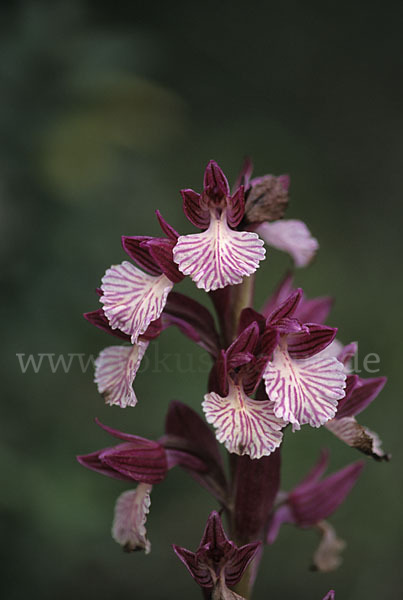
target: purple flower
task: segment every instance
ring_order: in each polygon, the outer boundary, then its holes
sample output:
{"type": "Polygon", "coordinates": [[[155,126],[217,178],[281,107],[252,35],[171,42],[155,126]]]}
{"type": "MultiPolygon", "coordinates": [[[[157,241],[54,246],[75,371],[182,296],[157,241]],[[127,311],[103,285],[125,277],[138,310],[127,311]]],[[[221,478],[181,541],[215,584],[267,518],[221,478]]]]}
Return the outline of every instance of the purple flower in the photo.
{"type": "Polygon", "coordinates": [[[273,452],[281,443],[283,435],[281,429],[287,424],[275,415],[273,402],[269,400],[261,401],[254,400],[247,396],[241,383],[236,384],[230,380],[228,396],[223,397],[214,392],[205,395],[202,405],[207,421],[215,427],[217,439],[224,444],[229,452],[241,455],[246,454],[253,458],[260,458],[273,452]]]}
{"type": "Polygon", "coordinates": [[[281,523],[291,523],[304,528],[313,526],[327,518],[342,504],[358,478],[364,465],[362,461],[355,462],[325,478],[321,479],[328,465],[328,452],[322,452],[320,459],[304,479],[290,492],[285,495],[281,492],[280,502],[271,520],[268,531],[267,540],[269,544],[275,542],[281,523]]]}
{"type": "Polygon", "coordinates": [[[326,357],[321,354],[334,339],[337,329],[316,323],[303,323],[294,316],[303,297],[302,289],[292,293],[266,317],[249,308],[244,310],[240,318],[240,332],[232,344],[225,350],[221,350],[210,375],[210,392],[204,397],[203,408],[207,421],[215,427],[217,438],[230,452],[257,458],[271,454],[281,444],[282,438],[281,429],[288,423],[292,423],[294,431],[307,422],[317,428],[336,415],[338,400],[344,396],[346,375],[342,363],[332,356],[326,357]],[[266,397],[254,399],[250,397],[257,389],[263,376],[265,383],[266,397]]]}
{"type": "Polygon", "coordinates": [[[278,498],[278,506],[270,518],[267,533],[267,543],[272,544],[276,539],[282,524],[287,523],[293,524],[303,528],[310,528],[314,527],[321,533],[321,542],[314,556],[314,564],[316,568],[326,571],[336,569],[340,562],[339,554],[345,545],[343,541],[338,539],[333,528],[325,521],[344,501],[359,477],[364,465],[362,461],[353,463],[325,478],[321,479],[328,465],[328,452],[322,452],[320,459],[303,480],[289,493],[280,492],[278,498]]]}
{"type": "Polygon", "coordinates": [[[195,553],[173,544],[174,551],[186,567],[193,578],[200,587],[220,589],[222,585],[227,586],[233,586],[239,582],[247,567],[256,555],[261,545],[260,541],[237,547],[234,542],[230,541],[224,531],[219,514],[214,510],[209,516],[203,536],[199,546],[195,553]]]}
{"type": "Polygon", "coordinates": [[[175,283],[179,282],[183,277],[177,269],[172,259],[172,250],[176,243],[178,235],[162,218],[158,212],[157,214],[161,227],[167,238],[153,238],[145,236],[122,237],[122,245],[127,254],[141,267],[147,271],[147,274],[127,261],[114,266],[107,270],[102,280],[100,301],[103,305],[104,312],[112,329],[117,329],[130,336],[132,344],[136,344],[140,335],[144,334],[151,323],[160,317],[166,302],[168,294],[175,283]]]}
{"type": "Polygon", "coordinates": [[[249,390],[255,388],[259,375],[256,364],[259,359],[254,354],[257,349],[259,340],[259,327],[257,322],[252,322],[239,335],[226,351],[222,351],[217,361],[210,377],[210,388],[217,389],[219,393],[212,391],[205,395],[202,405],[207,421],[215,427],[217,439],[224,444],[228,451],[241,455],[247,454],[252,458],[260,458],[271,453],[282,443],[282,430],[286,423],[274,414],[274,403],[270,400],[254,400],[248,396],[245,387],[249,390]]]}
{"type": "Polygon", "coordinates": [[[189,451],[185,444],[181,444],[179,451],[172,443],[173,448],[165,448],[161,443],[130,434],[124,433],[106,426],[96,420],[97,424],[111,435],[124,442],[86,455],[77,456],[77,460],[82,466],[112,478],[138,483],[136,488],[125,492],[119,496],[116,503],[112,531],[113,538],[128,551],[143,549],[148,553],[151,547],[146,535],[145,525],[151,502],[150,495],[153,486],[163,481],[169,469],[176,465],[182,466],[190,470],[203,473],[209,470],[208,465],[194,452],[189,451]]]}
{"type": "Polygon", "coordinates": [[[189,275],[199,288],[209,291],[241,283],[245,276],[249,276],[257,270],[259,263],[265,256],[263,242],[256,233],[236,230],[244,215],[244,192],[242,186],[231,195],[226,177],[215,161],[210,161],[205,169],[203,194],[199,194],[190,189],[181,190],[185,215],[189,221],[204,232],[179,237],[173,251],[174,259],[183,275],[189,275]]]}
{"type": "Polygon", "coordinates": [[[77,460],[82,466],[113,478],[154,484],[162,481],[165,477],[168,467],[166,451],[160,443],[137,436],[119,431],[102,424],[99,420],[95,419],[96,423],[110,435],[125,442],[112,447],[105,448],[90,454],[77,456],[77,460]]]}
{"type": "Polygon", "coordinates": [[[153,484],[159,483],[164,479],[168,469],[166,450],[159,443],[136,436],[120,432],[103,425],[97,421],[100,426],[113,436],[125,442],[87,455],[77,456],[77,460],[85,467],[113,478],[139,482],[136,489],[127,491],[120,495],[115,506],[115,512],[112,529],[112,537],[128,551],[132,551],[143,548],[147,554],[150,550],[150,543],[146,537],[145,524],[151,501],[150,496],[153,484]]]}
{"type": "Polygon", "coordinates": [[[267,318],[268,328],[276,330],[279,334],[279,342],[274,351],[272,359],[268,363],[263,375],[267,394],[274,403],[274,411],[276,416],[293,425],[293,430],[298,430],[304,424],[309,424],[314,427],[319,427],[335,416],[338,402],[345,394],[344,390],[346,377],[342,363],[334,357],[327,357],[320,354],[333,340],[337,330],[323,325],[312,323],[302,323],[294,316],[302,297],[302,289],[293,293],[276,309],[267,318]]]}

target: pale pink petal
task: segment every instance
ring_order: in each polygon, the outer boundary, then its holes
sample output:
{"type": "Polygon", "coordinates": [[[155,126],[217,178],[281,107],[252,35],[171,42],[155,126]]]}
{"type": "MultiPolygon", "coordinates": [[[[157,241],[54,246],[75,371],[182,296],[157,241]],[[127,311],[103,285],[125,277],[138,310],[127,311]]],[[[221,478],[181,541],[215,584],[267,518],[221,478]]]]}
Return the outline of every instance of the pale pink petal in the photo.
{"type": "Polygon", "coordinates": [[[105,348],[100,354],[95,362],[95,378],[94,380],[98,387],[98,391],[103,395],[107,404],[112,405],[118,405],[123,408],[136,405],[137,399],[133,390],[132,385],[142,359],[149,342],[141,341],[133,346],[113,346],[105,348]]]}
{"type": "Polygon", "coordinates": [[[265,222],[257,226],[255,229],[268,245],[283,251],[287,252],[292,256],[297,267],[303,267],[309,264],[319,247],[318,241],[312,236],[307,226],[302,221],[296,220],[280,220],[271,223],[265,222]]]}
{"type": "Polygon", "coordinates": [[[335,416],[337,409],[337,401],[346,395],[344,390],[346,378],[342,364],[335,357],[323,358],[316,356],[301,360],[291,359],[286,349],[278,346],[274,352],[272,361],[267,366],[264,375],[267,396],[274,402],[274,411],[277,416],[293,424],[293,430],[300,429],[301,425],[308,423],[314,427],[319,427],[335,416]]]}
{"type": "Polygon", "coordinates": [[[228,396],[224,398],[213,392],[205,395],[202,405],[207,421],[215,427],[217,439],[224,444],[228,451],[240,455],[246,454],[253,458],[259,458],[272,453],[281,443],[283,435],[281,429],[286,425],[282,420],[276,417],[273,411],[273,403],[269,401],[256,401],[249,398],[245,393],[242,386],[234,385],[231,381],[228,396]]]}
{"type": "Polygon", "coordinates": [[[212,215],[209,227],[206,231],[196,234],[180,236],[176,245],[173,250],[174,261],[178,264],[179,270],[185,275],[189,275],[198,287],[209,291],[241,283],[244,276],[248,276],[254,273],[265,256],[265,251],[263,247],[263,242],[256,233],[235,231],[228,226],[225,211],[222,211],[221,218],[212,215]]]}
{"type": "Polygon", "coordinates": [[[132,343],[136,343],[139,335],[145,332],[149,324],[160,316],[165,305],[168,294],[174,285],[165,275],[153,276],[143,272],[129,262],[125,261],[119,265],[116,265],[107,270],[103,278],[101,287],[103,294],[100,298],[100,302],[104,304],[103,309],[112,329],[118,329],[131,336],[132,343]]]}
{"type": "Polygon", "coordinates": [[[146,537],[146,530],[145,525],[151,502],[150,497],[150,493],[152,489],[152,485],[144,483],[140,483],[135,490],[130,490],[121,494],[117,500],[115,507],[114,518],[112,528],[112,536],[114,540],[124,547],[125,551],[132,551],[144,549],[146,554],[150,553],[151,545],[149,541],[146,537]]]}

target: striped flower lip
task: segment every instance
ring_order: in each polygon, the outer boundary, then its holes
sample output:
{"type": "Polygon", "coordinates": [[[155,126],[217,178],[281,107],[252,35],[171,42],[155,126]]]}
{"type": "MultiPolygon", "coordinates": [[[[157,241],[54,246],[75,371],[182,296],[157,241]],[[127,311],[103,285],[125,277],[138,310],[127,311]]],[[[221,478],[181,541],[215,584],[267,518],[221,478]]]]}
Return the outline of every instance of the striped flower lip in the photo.
{"type": "Polygon", "coordinates": [[[256,271],[260,261],[265,258],[265,251],[263,247],[263,242],[256,233],[235,231],[229,227],[227,220],[227,212],[224,208],[219,216],[212,210],[209,228],[203,233],[181,236],[173,250],[174,261],[178,264],[179,270],[185,275],[189,275],[199,288],[209,291],[241,283],[244,277],[250,275],[256,271]]]}
{"type": "Polygon", "coordinates": [[[235,231],[243,218],[245,210],[243,187],[241,187],[231,196],[226,178],[219,166],[211,160],[206,169],[204,179],[204,190],[201,195],[191,190],[182,190],[184,212],[190,222],[203,231],[202,233],[180,236],[173,250],[173,259],[182,274],[189,275],[199,288],[210,291],[241,283],[245,276],[249,276],[256,271],[260,263],[265,257],[264,243],[255,232],[235,231]]]}
{"type": "Polygon", "coordinates": [[[147,555],[151,550],[151,545],[146,536],[146,529],[145,525],[151,502],[150,495],[152,489],[151,485],[144,483],[140,483],[136,489],[123,492],[119,497],[116,503],[113,523],[112,528],[112,536],[115,541],[124,547],[124,551],[131,552],[138,550],[144,550],[147,555]]]}
{"type": "Polygon", "coordinates": [[[130,336],[133,344],[137,343],[138,337],[146,331],[151,322],[159,318],[165,305],[167,297],[173,286],[173,282],[164,274],[157,276],[146,274],[126,260],[121,265],[116,265],[107,270],[103,278],[101,288],[104,294],[99,298],[112,329],[118,329],[130,336]]]}
{"type": "Polygon", "coordinates": [[[95,383],[97,384],[99,393],[104,396],[106,404],[113,405],[117,405],[123,408],[137,405],[137,399],[132,386],[141,362],[148,345],[147,341],[140,341],[132,346],[113,346],[105,348],[100,354],[95,362],[95,383]]]}
{"type": "Polygon", "coordinates": [[[322,351],[329,346],[335,337],[337,329],[314,323],[302,323],[294,317],[303,296],[302,289],[297,289],[279,306],[271,312],[266,321],[267,331],[274,329],[278,331],[279,337],[278,343],[263,373],[267,396],[273,401],[275,415],[292,424],[294,431],[300,429],[301,425],[306,424],[316,427],[323,425],[336,415],[338,401],[345,396],[346,376],[343,363],[333,356],[323,356],[322,351]]]}
{"type": "Polygon", "coordinates": [[[229,385],[229,392],[227,396],[223,397],[214,392],[205,395],[202,405],[207,421],[215,427],[217,440],[224,444],[228,451],[240,455],[248,455],[253,459],[269,455],[280,446],[283,436],[281,429],[287,424],[274,413],[274,404],[271,400],[261,401],[253,400],[246,395],[241,383],[236,385],[231,379],[229,385]]]}
{"type": "Polygon", "coordinates": [[[323,358],[314,356],[306,359],[293,359],[287,350],[286,343],[275,348],[272,360],[268,364],[264,373],[266,392],[274,405],[274,414],[288,422],[292,423],[294,431],[300,429],[301,425],[306,424],[316,427],[323,425],[335,416],[338,402],[345,394],[346,377],[343,366],[336,358],[323,358]]]}

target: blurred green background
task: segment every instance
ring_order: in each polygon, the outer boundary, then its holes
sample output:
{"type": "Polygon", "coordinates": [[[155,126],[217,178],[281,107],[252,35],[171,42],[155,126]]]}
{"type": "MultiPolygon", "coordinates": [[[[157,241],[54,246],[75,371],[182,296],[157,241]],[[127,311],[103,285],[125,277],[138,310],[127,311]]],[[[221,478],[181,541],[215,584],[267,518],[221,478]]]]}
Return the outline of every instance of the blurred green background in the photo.
{"type": "MultiPolygon", "coordinates": [[[[341,570],[330,574],[311,573],[308,569],[317,540],[315,534],[284,527],[277,544],[266,551],[255,598],[318,600],[333,586],[339,600],[391,600],[401,596],[403,581],[402,563],[401,384],[401,217],[403,130],[402,91],[402,2],[288,2],[96,2],[68,0],[59,2],[3,2],[0,11],[0,187],[3,302],[3,394],[1,427],[1,596],[8,600],[33,599],[199,598],[198,589],[171,550],[172,541],[194,550],[214,501],[182,472],[173,471],[165,483],[154,489],[148,525],[152,554],[124,555],[109,535],[115,498],[128,486],[81,469],[73,456],[110,444],[109,438],[93,422],[94,415],[110,425],[151,438],[160,436],[169,400],[181,399],[199,410],[206,379],[203,354],[175,330],[165,332],[151,352],[150,365],[135,380],[139,404],[135,409],[106,408],[93,383],[91,366],[84,374],[76,361],[67,374],[60,368],[53,374],[46,359],[36,375],[31,368],[23,375],[15,354],[95,354],[114,341],[84,322],[81,313],[99,306],[94,291],[107,267],[124,259],[119,235],[158,234],[153,208],[159,208],[176,229],[191,232],[181,212],[180,187],[200,188],[204,165],[214,157],[233,180],[245,154],[253,156],[256,174],[288,172],[292,180],[289,216],[304,219],[322,246],[315,263],[295,276],[309,296],[332,294],[337,300],[329,324],[339,326],[341,341],[360,340],[360,360],[371,351],[381,356],[381,373],[389,377],[388,387],[360,420],[380,433],[394,460],[387,465],[369,461],[358,486],[331,521],[348,544],[341,570]],[[170,352],[168,368],[158,370],[154,361],[170,352]]],[[[284,448],[284,487],[294,484],[316,458],[321,445],[332,449],[332,469],[361,457],[325,432],[306,428],[298,434],[288,434],[284,448]]],[[[290,264],[287,256],[273,251],[258,273],[257,307],[271,291],[290,264]]],[[[189,281],[179,289],[208,302],[189,281]]]]}

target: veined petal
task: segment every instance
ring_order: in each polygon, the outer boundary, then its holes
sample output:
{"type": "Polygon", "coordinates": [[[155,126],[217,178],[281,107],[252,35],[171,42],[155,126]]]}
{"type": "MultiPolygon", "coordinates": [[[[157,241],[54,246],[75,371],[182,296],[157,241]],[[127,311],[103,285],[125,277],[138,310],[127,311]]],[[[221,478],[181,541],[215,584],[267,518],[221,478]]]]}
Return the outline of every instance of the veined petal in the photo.
{"type": "Polygon", "coordinates": [[[242,387],[231,382],[228,396],[224,398],[213,392],[205,395],[202,405],[207,421],[215,427],[217,439],[224,444],[228,451],[240,455],[246,454],[253,458],[260,458],[273,452],[281,443],[283,434],[281,430],[286,424],[274,414],[272,401],[256,401],[249,398],[245,393],[242,387]]]}
{"type": "Polygon", "coordinates": [[[289,253],[293,257],[296,267],[303,267],[309,264],[319,247],[318,241],[312,236],[307,226],[302,221],[296,220],[280,220],[272,223],[266,222],[261,224],[256,227],[256,231],[260,234],[267,244],[278,249],[289,253]]]}
{"type": "Polygon", "coordinates": [[[204,193],[210,199],[214,201],[218,201],[222,198],[228,196],[230,191],[228,180],[220,167],[215,160],[210,160],[206,167],[204,174],[204,182],[203,180],[204,193]]]}
{"type": "Polygon", "coordinates": [[[341,403],[339,403],[337,414],[337,418],[340,418],[350,416],[355,416],[361,413],[369,404],[373,402],[383,388],[387,381],[386,377],[382,377],[367,379],[363,379],[357,376],[348,376],[348,380],[354,378],[353,384],[347,392],[346,388],[346,396],[341,403]]]}
{"type": "Polygon", "coordinates": [[[110,477],[126,481],[133,479],[129,477],[120,473],[105,463],[101,461],[100,456],[106,449],[102,449],[85,455],[80,455],[76,456],[77,461],[84,467],[91,470],[110,477]]]}
{"type": "Polygon", "coordinates": [[[104,310],[112,329],[118,329],[131,336],[132,343],[136,343],[139,336],[146,331],[149,324],[160,316],[165,305],[168,294],[174,284],[163,274],[159,276],[154,276],[146,274],[125,260],[121,265],[116,265],[107,270],[102,280],[102,288],[103,294],[99,301],[104,305],[104,310]]]}
{"type": "Polygon", "coordinates": [[[200,194],[191,189],[185,189],[180,191],[183,201],[183,209],[186,217],[191,223],[200,229],[206,229],[209,224],[209,212],[207,206],[201,206],[200,198],[200,194]]]}
{"type": "Polygon", "coordinates": [[[243,545],[234,552],[232,557],[225,566],[225,580],[228,585],[233,586],[240,581],[247,567],[256,556],[261,546],[261,542],[259,541],[243,545]]]}
{"type": "Polygon", "coordinates": [[[148,248],[144,246],[144,242],[151,241],[153,238],[149,236],[122,236],[121,240],[123,249],[126,253],[137,265],[145,270],[152,275],[157,276],[161,274],[161,269],[149,252],[148,248]]]}
{"type": "Polygon", "coordinates": [[[312,323],[305,323],[305,331],[298,332],[287,337],[287,343],[289,354],[294,358],[299,359],[312,357],[328,347],[336,337],[337,329],[323,325],[312,323]]]}
{"type": "Polygon", "coordinates": [[[159,210],[156,210],[156,215],[161,228],[163,232],[167,237],[168,238],[172,240],[176,240],[179,236],[178,232],[165,220],[159,210]]]}
{"type": "Polygon", "coordinates": [[[223,210],[220,219],[212,215],[209,227],[206,231],[196,234],[180,236],[176,245],[173,250],[174,261],[178,264],[180,271],[185,275],[189,275],[198,287],[209,291],[241,283],[244,276],[248,276],[254,273],[265,256],[265,251],[263,247],[263,242],[255,232],[239,232],[231,229],[227,223],[225,210],[223,210]]]}
{"type": "Polygon", "coordinates": [[[321,358],[316,356],[300,360],[292,359],[286,350],[278,346],[274,352],[272,361],[268,363],[264,375],[267,395],[274,403],[274,411],[277,417],[293,424],[293,430],[300,429],[301,425],[308,423],[314,427],[319,427],[335,416],[337,409],[337,401],[345,396],[344,392],[346,376],[343,370],[343,365],[335,358],[321,358]]]}
{"type": "Polygon", "coordinates": [[[121,443],[112,448],[108,448],[101,452],[99,457],[101,462],[123,476],[134,481],[152,484],[160,483],[165,477],[168,469],[167,456],[164,448],[156,442],[144,439],[142,445],[128,442],[121,443]]]}
{"type": "Polygon", "coordinates": [[[300,287],[294,291],[278,306],[271,312],[267,318],[267,324],[275,325],[278,320],[286,318],[293,317],[302,299],[303,295],[303,291],[300,287]]]}
{"type": "Polygon", "coordinates": [[[135,490],[129,490],[120,495],[116,503],[113,523],[112,528],[112,536],[115,541],[122,545],[125,551],[129,552],[141,549],[144,549],[146,554],[150,553],[151,545],[149,541],[146,537],[146,530],[145,525],[151,502],[150,497],[150,493],[152,489],[152,485],[144,483],[140,483],[135,490]]]}
{"type": "MultiPolygon", "coordinates": [[[[214,582],[211,570],[208,566],[199,560],[195,553],[174,544],[172,547],[175,553],[185,566],[196,582],[202,587],[213,587],[214,582]]],[[[215,575],[214,579],[216,579],[215,575]]]]}
{"type": "Polygon", "coordinates": [[[150,254],[158,265],[160,269],[168,278],[168,279],[174,283],[180,282],[185,277],[179,271],[177,265],[173,262],[172,251],[176,243],[176,239],[174,240],[162,238],[154,238],[143,245],[148,248],[150,254]]]}
{"type": "Polygon", "coordinates": [[[142,359],[149,342],[141,341],[133,346],[113,346],[105,348],[100,354],[95,362],[95,378],[94,380],[98,387],[98,391],[103,395],[107,404],[112,405],[118,405],[123,408],[136,405],[137,399],[133,390],[132,385],[142,359]]]}
{"type": "Polygon", "coordinates": [[[231,227],[237,227],[244,217],[245,209],[244,190],[243,185],[237,189],[233,196],[228,198],[227,203],[228,210],[227,211],[227,216],[228,222],[231,227]]]}
{"type": "Polygon", "coordinates": [[[297,524],[302,527],[309,527],[329,517],[344,501],[355,484],[364,466],[364,461],[358,461],[347,466],[333,473],[324,479],[319,481],[313,481],[299,485],[289,494],[288,501],[294,515],[297,524]]]}
{"type": "MultiPolygon", "coordinates": [[[[326,320],[329,314],[333,304],[333,299],[330,297],[321,297],[308,299],[303,296],[294,315],[297,318],[303,323],[316,323],[323,324],[326,320]]],[[[274,293],[266,302],[261,310],[262,315],[269,316],[277,306],[281,304],[292,292],[293,288],[293,277],[292,273],[288,273],[276,289],[274,293]]]]}
{"type": "Polygon", "coordinates": [[[317,462],[304,477],[297,487],[300,489],[313,484],[319,482],[321,478],[324,474],[327,469],[329,461],[329,451],[326,449],[322,449],[320,455],[319,459],[317,462]]]}

